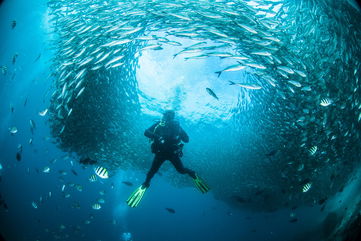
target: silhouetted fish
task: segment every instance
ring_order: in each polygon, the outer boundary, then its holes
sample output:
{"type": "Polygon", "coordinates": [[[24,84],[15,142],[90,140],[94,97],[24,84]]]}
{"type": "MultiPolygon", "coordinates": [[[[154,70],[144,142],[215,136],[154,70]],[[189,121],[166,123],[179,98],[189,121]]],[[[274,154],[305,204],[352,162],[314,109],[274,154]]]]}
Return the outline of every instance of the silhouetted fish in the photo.
{"type": "Polygon", "coordinates": [[[320,199],[318,202],[319,206],[320,205],[324,204],[327,199],[328,198],[322,198],[324,199],[320,199]]]}
{"type": "Polygon", "coordinates": [[[165,208],[168,212],[174,214],[175,212],[175,210],[171,208],[165,208]]]}
{"type": "Polygon", "coordinates": [[[246,203],[247,201],[247,200],[239,196],[233,196],[233,197],[237,202],[242,203],[246,203]]]}
{"type": "Polygon", "coordinates": [[[82,159],[79,161],[81,164],[90,165],[95,164],[98,162],[96,161],[91,159],[87,157],[87,158],[82,159]]]}
{"type": "Polygon", "coordinates": [[[41,55],[41,52],[34,61],[34,63],[38,61],[40,59],[41,55]]]}
{"type": "Polygon", "coordinates": [[[128,186],[133,186],[133,183],[132,183],[128,181],[123,181],[122,183],[128,186]]]}
{"type": "Polygon", "coordinates": [[[18,56],[17,52],[16,54],[14,54],[12,61],[13,64],[15,64],[18,56]]]}
{"type": "Polygon", "coordinates": [[[71,171],[74,175],[78,176],[78,174],[75,170],[71,169],[71,171]]]}
{"type": "Polygon", "coordinates": [[[8,207],[4,199],[3,200],[0,194],[0,206],[1,206],[6,210],[8,210],[8,207]]]}
{"type": "Polygon", "coordinates": [[[298,221],[298,219],[297,218],[293,218],[289,220],[290,223],[294,223],[298,221]]]}
{"type": "Polygon", "coordinates": [[[264,155],[268,157],[274,156],[277,152],[279,150],[273,150],[269,152],[264,155]]]}
{"type": "MultiPolygon", "coordinates": [[[[14,19],[11,23],[11,28],[14,29],[15,28],[17,23],[16,22],[14,19]]],[[[1,4],[1,3],[0,2],[0,4],[1,4]]]]}
{"type": "Polygon", "coordinates": [[[17,152],[16,155],[16,159],[17,161],[21,161],[22,157],[20,152],[17,152]]]}
{"type": "Polygon", "coordinates": [[[214,91],[209,88],[206,88],[207,91],[209,95],[210,95],[216,99],[219,100],[219,99],[215,93],[213,92],[214,91]]]}

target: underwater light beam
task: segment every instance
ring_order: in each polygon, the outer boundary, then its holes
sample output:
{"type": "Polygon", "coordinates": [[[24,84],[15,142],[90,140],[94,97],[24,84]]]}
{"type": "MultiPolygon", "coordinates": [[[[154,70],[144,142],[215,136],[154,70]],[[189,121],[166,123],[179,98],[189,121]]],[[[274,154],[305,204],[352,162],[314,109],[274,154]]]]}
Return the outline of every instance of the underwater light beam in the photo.
{"type": "MultiPolygon", "coordinates": [[[[159,51],[149,50],[143,52],[139,59],[139,67],[137,70],[137,77],[140,94],[140,98],[141,108],[144,113],[152,115],[158,115],[164,109],[170,108],[177,110],[178,114],[185,118],[195,121],[209,115],[213,116],[210,120],[215,120],[224,118],[229,119],[230,109],[234,108],[240,92],[240,88],[235,88],[229,85],[229,81],[234,81],[239,82],[248,75],[243,71],[229,72],[225,72],[218,78],[216,72],[225,68],[231,64],[237,63],[236,61],[228,60],[223,60],[217,57],[208,58],[188,59],[196,56],[193,54],[175,54],[183,48],[170,46],[164,46],[163,50],[159,51]],[[219,98],[219,102],[207,93],[207,88],[212,89],[217,89],[216,93],[219,98]]],[[[191,45],[198,42],[176,38],[176,41],[182,43],[182,47],[191,45]]],[[[226,49],[223,51],[234,52],[234,50],[226,49]]],[[[208,45],[215,45],[208,40],[208,45]]]]}

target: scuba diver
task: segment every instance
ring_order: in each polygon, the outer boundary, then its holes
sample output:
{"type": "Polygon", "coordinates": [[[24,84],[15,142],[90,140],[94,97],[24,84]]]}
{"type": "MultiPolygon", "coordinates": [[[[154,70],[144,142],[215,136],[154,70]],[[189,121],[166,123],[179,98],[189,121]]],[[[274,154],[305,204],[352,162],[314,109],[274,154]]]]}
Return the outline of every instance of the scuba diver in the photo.
{"type": "Polygon", "coordinates": [[[145,191],[149,188],[151,179],[159,169],[163,163],[167,160],[171,162],[179,173],[184,174],[188,174],[193,180],[196,187],[203,193],[209,192],[209,188],[205,182],[192,170],[184,167],[180,158],[183,155],[182,150],[184,144],[181,142],[187,143],[189,142],[189,138],[185,131],[181,127],[178,121],[175,120],[175,112],[172,110],[168,110],[164,112],[162,119],[154,124],[144,132],[144,135],[152,140],[151,150],[155,155],[152,165],[146,176],[145,182],[132,193],[126,202],[131,207],[137,207],[143,197],[145,191]]]}

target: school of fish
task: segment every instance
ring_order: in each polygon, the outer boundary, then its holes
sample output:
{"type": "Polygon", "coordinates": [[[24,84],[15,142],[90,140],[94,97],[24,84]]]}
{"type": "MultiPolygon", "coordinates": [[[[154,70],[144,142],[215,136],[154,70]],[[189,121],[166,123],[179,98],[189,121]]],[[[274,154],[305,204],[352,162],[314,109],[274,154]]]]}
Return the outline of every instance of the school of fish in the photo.
{"type": "MultiPolygon", "coordinates": [[[[212,157],[205,157],[199,152],[192,152],[192,159],[197,160],[199,168],[215,169],[222,173],[232,170],[223,180],[231,185],[212,184],[212,176],[206,177],[213,186],[215,195],[226,193],[255,197],[250,205],[266,209],[311,203],[329,196],[341,189],[347,179],[347,175],[360,160],[361,96],[360,78],[361,60],[361,30],[358,23],[361,19],[360,11],[347,1],[322,0],[292,1],[275,0],[251,1],[225,0],[179,0],[170,2],[162,0],[146,1],[50,0],[48,4],[51,27],[55,36],[52,41],[54,56],[52,60],[52,78],[55,90],[52,95],[50,107],[38,115],[49,115],[52,133],[63,150],[74,152],[82,156],[91,155],[110,170],[132,166],[146,170],[150,163],[142,161],[149,158],[148,150],[144,150],[143,123],[147,123],[141,111],[136,73],[139,58],[144,51],[162,51],[164,46],[180,46],[184,49],[173,56],[191,61],[207,58],[218,58],[235,62],[225,68],[214,69],[213,75],[221,77],[227,72],[246,73],[252,77],[252,83],[239,80],[225,81],[224,86],[240,89],[239,103],[229,115],[234,124],[231,135],[237,140],[242,139],[242,151],[238,142],[228,141],[224,148],[212,157]],[[230,159],[234,168],[223,169],[223,163],[217,164],[217,160],[230,159]],[[255,138],[241,139],[246,127],[251,128],[255,138]],[[238,161],[250,159],[244,170],[240,170],[238,161]],[[195,44],[183,46],[181,39],[193,40],[195,44]],[[244,102],[248,97],[249,102],[246,108],[244,102]],[[232,54],[223,49],[233,49],[232,54]],[[245,157],[244,152],[250,153],[249,158],[245,157]],[[267,160],[272,162],[271,169],[267,160]]],[[[217,89],[205,88],[212,97],[210,101],[222,102],[222,98],[217,94],[217,89]]],[[[205,144],[202,148],[204,154],[213,147],[205,144]]],[[[9,128],[12,134],[17,133],[17,128],[9,128]]],[[[99,203],[92,208],[101,208],[99,203]]]]}

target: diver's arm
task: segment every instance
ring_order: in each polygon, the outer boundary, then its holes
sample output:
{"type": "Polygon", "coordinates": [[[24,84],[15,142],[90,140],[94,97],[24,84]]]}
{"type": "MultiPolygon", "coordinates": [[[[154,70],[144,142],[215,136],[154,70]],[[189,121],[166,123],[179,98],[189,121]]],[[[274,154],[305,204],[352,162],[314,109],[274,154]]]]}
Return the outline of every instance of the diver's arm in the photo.
{"type": "Polygon", "coordinates": [[[152,126],[145,130],[144,135],[149,138],[152,139],[154,139],[154,132],[155,128],[158,124],[158,122],[152,125],[152,126]]]}
{"type": "Polygon", "coordinates": [[[180,137],[183,142],[188,143],[189,141],[189,137],[185,131],[180,127],[180,137]]]}

